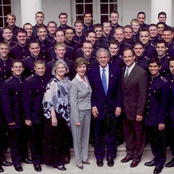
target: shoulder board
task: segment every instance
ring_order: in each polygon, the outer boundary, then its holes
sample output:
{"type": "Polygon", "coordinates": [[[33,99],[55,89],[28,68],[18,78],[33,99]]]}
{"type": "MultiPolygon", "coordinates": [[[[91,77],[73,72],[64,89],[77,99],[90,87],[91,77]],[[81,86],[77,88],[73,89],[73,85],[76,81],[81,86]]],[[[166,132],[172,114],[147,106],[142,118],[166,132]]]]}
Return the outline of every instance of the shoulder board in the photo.
{"type": "Polygon", "coordinates": [[[54,42],[52,41],[51,41],[48,37],[47,40],[48,41],[52,43],[54,42]]]}
{"type": "Polygon", "coordinates": [[[165,82],[168,82],[167,79],[162,76],[161,75],[161,80],[165,82]]]}
{"type": "Polygon", "coordinates": [[[73,41],[77,43],[80,44],[80,42],[76,40],[73,41]]]}
{"type": "Polygon", "coordinates": [[[53,58],[51,61],[46,64],[48,65],[55,61],[53,58]]]}
{"type": "Polygon", "coordinates": [[[34,74],[30,75],[30,76],[26,78],[26,81],[32,79],[34,76],[34,74]]]}
{"type": "Polygon", "coordinates": [[[125,41],[125,45],[131,46],[132,48],[132,45],[126,42],[125,41]]]}
{"type": "Polygon", "coordinates": [[[150,58],[146,56],[144,57],[146,60],[150,60],[150,58]]]}
{"type": "Polygon", "coordinates": [[[9,49],[13,49],[17,47],[19,45],[17,45],[17,44],[13,46],[9,49]]]}
{"type": "Polygon", "coordinates": [[[26,56],[23,60],[24,61],[30,58],[30,56],[26,56]]]}
{"type": "Polygon", "coordinates": [[[8,81],[12,80],[13,76],[9,77],[9,78],[4,81],[6,82],[10,82],[8,81]]]}
{"type": "Polygon", "coordinates": [[[14,59],[13,60],[10,56],[9,59],[9,60],[13,61],[14,59]]]}
{"type": "Polygon", "coordinates": [[[74,48],[70,46],[65,45],[67,46],[66,47],[71,49],[74,50],[74,48]]]}
{"type": "Polygon", "coordinates": [[[156,48],[156,47],[152,42],[150,45],[155,48],[156,48]]]}
{"type": "Polygon", "coordinates": [[[119,58],[123,59],[123,56],[121,55],[119,55],[119,58]]]}
{"type": "Polygon", "coordinates": [[[73,63],[73,61],[71,59],[70,61],[68,57],[66,57],[65,60],[66,60],[73,63]]]}
{"type": "Polygon", "coordinates": [[[167,59],[170,59],[172,57],[168,56],[167,55],[167,59]]]}

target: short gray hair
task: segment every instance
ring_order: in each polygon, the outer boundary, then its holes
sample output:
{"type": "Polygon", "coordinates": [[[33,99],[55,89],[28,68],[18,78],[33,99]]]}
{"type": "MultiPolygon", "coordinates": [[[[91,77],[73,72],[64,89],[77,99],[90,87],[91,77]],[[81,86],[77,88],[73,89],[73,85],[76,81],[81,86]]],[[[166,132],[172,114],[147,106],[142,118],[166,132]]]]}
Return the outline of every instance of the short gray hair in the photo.
{"type": "Polygon", "coordinates": [[[104,48],[99,48],[96,53],[96,57],[98,58],[99,57],[99,53],[102,52],[107,52],[108,57],[110,57],[110,54],[108,50],[104,48]]]}
{"type": "Polygon", "coordinates": [[[56,61],[53,66],[52,71],[52,75],[56,76],[54,75],[56,75],[56,71],[57,67],[59,64],[63,64],[65,66],[66,72],[67,74],[69,72],[69,68],[64,60],[60,59],[56,61]]]}

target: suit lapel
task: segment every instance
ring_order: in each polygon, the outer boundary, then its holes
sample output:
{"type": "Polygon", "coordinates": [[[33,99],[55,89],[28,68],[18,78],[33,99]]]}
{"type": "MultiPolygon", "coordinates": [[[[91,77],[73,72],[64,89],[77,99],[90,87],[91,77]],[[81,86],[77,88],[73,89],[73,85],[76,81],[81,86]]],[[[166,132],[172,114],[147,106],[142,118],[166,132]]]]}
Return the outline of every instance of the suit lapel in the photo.
{"type": "Polygon", "coordinates": [[[128,84],[131,79],[135,77],[135,75],[137,72],[136,66],[138,65],[135,65],[128,77],[125,83],[126,84],[128,84]]]}

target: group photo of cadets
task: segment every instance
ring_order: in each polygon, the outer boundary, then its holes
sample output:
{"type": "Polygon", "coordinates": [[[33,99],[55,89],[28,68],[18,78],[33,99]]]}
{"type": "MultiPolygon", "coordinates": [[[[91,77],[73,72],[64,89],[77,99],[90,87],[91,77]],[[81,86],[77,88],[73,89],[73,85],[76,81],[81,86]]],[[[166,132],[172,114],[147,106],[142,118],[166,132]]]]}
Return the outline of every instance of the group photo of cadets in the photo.
{"type": "Polygon", "coordinates": [[[42,164],[56,168],[60,171],[67,170],[66,166],[70,163],[71,157],[70,148],[72,148],[75,159],[74,166],[82,170],[91,163],[88,159],[88,149],[90,143],[94,148],[94,154],[97,166],[102,167],[106,159],[108,167],[113,167],[117,156],[117,147],[125,142],[126,156],[122,157],[121,163],[130,163],[131,168],[137,167],[141,161],[145,146],[150,143],[153,158],[143,165],[154,168],[153,174],[161,173],[164,167],[174,167],[174,157],[166,162],[166,149],[169,145],[173,157],[174,155],[174,39],[174,28],[166,24],[167,15],[163,11],[157,14],[159,22],[155,24],[146,24],[146,14],[142,10],[125,26],[119,25],[119,13],[115,11],[110,12],[110,21],[105,21],[101,24],[93,24],[93,17],[90,11],[84,14],[83,21],[77,19],[72,27],[67,25],[68,17],[64,11],[58,15],[58,22],[50,21],[46,26],[44,23],[45,17],[43,12],[39,11],[35,14],[36,25],[27,22],[21,27],[15,25],[16,17],[12,12],[6,16],[6,26],[0,30],[0,172],[4,172],[4,167],[13,166],[18,173],[23,171],[22,163],[32,164],[35,171],[42,172],[42,164]],[[6,159],[6,151],[10,147],[11,162],[6,159]]]}

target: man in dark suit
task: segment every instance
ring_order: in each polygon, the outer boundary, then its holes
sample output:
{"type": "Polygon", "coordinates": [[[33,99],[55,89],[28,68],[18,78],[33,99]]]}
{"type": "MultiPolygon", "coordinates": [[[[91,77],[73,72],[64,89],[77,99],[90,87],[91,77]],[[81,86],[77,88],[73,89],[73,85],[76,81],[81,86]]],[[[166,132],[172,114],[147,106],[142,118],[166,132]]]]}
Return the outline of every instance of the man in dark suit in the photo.
{"type": "Polygon", "coordinates": [[[144,111],[146,105],[147,95],[148,81],[148,77],[147,72],[137,65],[135,63],[135,57],[134,52],[130,49],[125,49],[123,53],[123,59],[126,65],[127,66],[122,69],[122,76],[121,80],[122,88],[123,113],[123,126],[124,134],[126,145],[126,153],[127,151],[126,157],[121,160],[122,164],[128,162],[133,159],[132,163],[131,163],[130,167],[135,167],[139,164],[144,147],[145,143],[145,136],[143,126],[143,121],[142,123],[144,111]]]}
{"type": "Polygon", "coordinates": [[[119,67],[110,65],[108,63],[110,59],[109,52],[105,48],[100,48],[96,53],[99,64],[100,65],[93,68],[89,71],[89,77],[91,85],[92,91],[93,89],[92,96],[92,113],[95,118],[94,121],[94,128],[95,136],[94,151],[98,166],[103,166],[103,161],[105,154],[105,136],[106,138],[107,152],[106,157],[107,155],[108,166],[114,166],[114,158],[116,158],[117,145],[116,136],[116,130],[118,122],[118,118],[115,118],[120,115],[121,111],[121,87],[120,82],[121,70],[119,67]]]}

